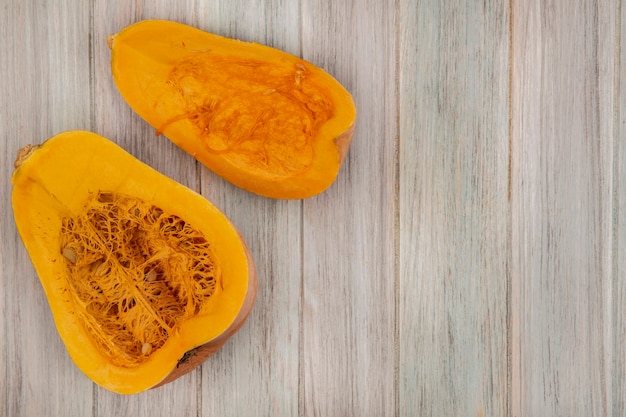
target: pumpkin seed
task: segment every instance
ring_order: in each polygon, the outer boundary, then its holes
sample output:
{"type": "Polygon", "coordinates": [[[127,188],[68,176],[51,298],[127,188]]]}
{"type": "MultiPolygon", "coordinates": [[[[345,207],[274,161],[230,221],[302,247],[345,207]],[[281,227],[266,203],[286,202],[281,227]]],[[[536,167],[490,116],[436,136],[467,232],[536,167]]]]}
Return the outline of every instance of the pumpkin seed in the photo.
{"type": "Polygon", "coordinates": [[[77,256],[76,252],[73,248],[69,247],[65,247],[62,252],[62,254],[67,260],[73,264],[75,264],[77,260],[77,256]]]}

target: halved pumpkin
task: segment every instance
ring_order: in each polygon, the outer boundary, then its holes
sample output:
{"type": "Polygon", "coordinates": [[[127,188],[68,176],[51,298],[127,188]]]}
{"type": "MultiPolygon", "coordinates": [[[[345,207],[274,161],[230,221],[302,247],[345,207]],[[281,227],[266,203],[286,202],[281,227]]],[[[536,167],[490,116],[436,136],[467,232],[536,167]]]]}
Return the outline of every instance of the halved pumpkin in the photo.
{"type": "Polygon", "coordinates": [[[20,151],[12,178],[13,185],[12,202],[17,229],[30,256],[47,297],[59,334],[76,365],[97,384],[112,391],[126,394],[137,393],[170,381],[191,370],[219,348],[244,323],[254,304],[257,286],[254,264],[244,240],[228,219],[205,198],[142,163],[109,140],[90,132],[72,131],[55,136],[39,146],[29,146],[20,151]]]}
{"type": "Polygon", "coordinates": [[[223,178],[248,191],[272,198],[298,199],[313,196],[323,191],[335,181],[351,141],[357,111],[351,96],[341,84],[320,68],[295,56],[270,47],[223,37],[175,22],[156,20],[147,20],[136,23],[108,38],[112,53],[111,67],[114,80],[122,96],[134,111],[173,142],[223,178]]]}

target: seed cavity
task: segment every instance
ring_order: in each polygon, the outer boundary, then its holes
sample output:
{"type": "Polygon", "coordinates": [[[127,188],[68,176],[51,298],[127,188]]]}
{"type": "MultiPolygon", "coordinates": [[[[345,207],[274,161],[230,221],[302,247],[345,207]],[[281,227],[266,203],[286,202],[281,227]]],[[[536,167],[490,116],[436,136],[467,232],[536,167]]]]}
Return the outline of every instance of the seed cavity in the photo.
{"type": "Polygon", "coordinates": [[[310,72],[303,63],[277,65],[257,60],[223,56],[208,51],[184,58],[174,64],[166,82],[175,101],[181,103],[179,111],[157,128],[157,135],[163,132],[171,125],[185,120],[194,126],[205,152],[219,155],[233,165],[244,168],[249,172],[260,172],[280,178],[293,176],[309,168],[314,157],[314,144],[323,125],[335,115],[330,92],[312,77],[306,77],[310,72]],[[253,93],[256,100],[251,100],[249,94],[241,94],[242,90],[253,93]]]}
{"type": "Polygon", "coordinates": [[[219,263],[210,244],[202,233],[180,217],[162,208],[136,198],[113,192],[100,192],[87,202],[83,211],[75,216],[63,219],[59,247],[65,261],[67,283],[74,305],[74,312],[93,341],[112,364],[127,368],[137,367],[163,346],[183,321],[201,314],[207,302],[221,287],[219,263]]]}

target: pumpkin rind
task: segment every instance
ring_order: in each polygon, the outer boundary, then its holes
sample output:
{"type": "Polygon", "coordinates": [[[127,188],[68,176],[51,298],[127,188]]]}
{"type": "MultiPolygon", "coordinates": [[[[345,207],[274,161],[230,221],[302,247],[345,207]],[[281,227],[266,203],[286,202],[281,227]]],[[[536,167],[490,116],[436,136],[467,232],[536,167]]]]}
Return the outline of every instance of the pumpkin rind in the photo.
{"type": "Polygon", "coordinates": [[[191,370],[219,348],[246,320],[254,303],[257,285],[254,263],[243,238],[226,217],[205,198],[159,173],[136,159],[109,140],[90,132],[73,131],[60,134],[37,146],[25,148],[18,157],[12,179],[13,185],[12,202],[17,229],[30,256],[48,300],[59,334],[76,365],[97,384],[114,392],[132,394],[166,383],[191,370]],[[72,240],[89,232],[72,229],[88,212],[104,221],[122,211],[120,200],[134,209],[125,214],[138,216],[136,220],[123,220],[127,228],[135,227],[135,234],[126,234],[126,242],[112,244],[118,226],[94,234],[80,244],[72,240]],[[198,265],[193,246],[199,244],[215,264],[213,283],[219,287],[207,293],[195,307],[185,310],[200,285],[205,288],[210,266],[198,265]],[[169,294],[169,305],[158,311],[165,299],[160,290],[147,294],[145,289],[157,285],[169,294]],[[139,243],[140,235],[151,230],[162,235],[161,252],[152,234],[139,243]],[[123,245],[148,248],[125,258],[123,245]],[[158,347],[139,339],[153,337],[156,331],[164,341],[158,347]],[[109,328],[124,319],[131,323],[125,333],[109,328]],[[125,338],[136,348],[125,351],[113,342],[125,338]],[[107,323],[94,319],[103,302],[109,303],[104,311],[107,323]],[[100,205],[114,208],[113,214],[101,215],[93,208],[100,205]],[[180,361],[190,351],[198,353],[193,361],[180,361]],[[143,223],[156,224],[154,218],[161,222],[149,229],[142,229],[143,223]],[[178,311],[176,321],[163,311],[178,311]],[[93,248],[88,251],[89,244],[100,249],[105,253],[101,256],[93,248]],[[145,220],[149,210],[153,210],[151,221],[145,220]],[[102,348],[108,342],[112,347],[109,352],[102,348]],[[165,330],[154,324],[160,321],[166,326],[165,330]],[[81,281],[72,281],[75,272],[81,281]],[[155,316],[146,315],[146,311],[155,311],[155,316]],[[116,351],[127,359],[116,357],[116,351]],[[94,291],[92,299],[89,294],[90,288],[94,291]],[[125,298],[121,304],[116,297],[125,298]]]}
{"type": "Polygon", "coordinates": [[[135,112],[166,137],[223,178],[248,191],[272,198],[296,199],[310,197],[323,191],[335,181],[352,138],[356,111],[352,97],[342,85],[322,69],[295,56],[267,46],[223,37],[175,22],[145,19],[108,38],[112,52],[111,67],[113,78],[122,96],[135,112]]]}

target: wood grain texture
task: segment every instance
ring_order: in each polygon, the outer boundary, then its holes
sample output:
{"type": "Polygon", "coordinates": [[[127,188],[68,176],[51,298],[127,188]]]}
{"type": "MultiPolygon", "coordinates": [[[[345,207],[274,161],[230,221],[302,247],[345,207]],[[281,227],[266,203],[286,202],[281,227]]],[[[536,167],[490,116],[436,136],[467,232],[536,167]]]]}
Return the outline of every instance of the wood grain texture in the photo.
{"type": "Polygon", "coordinates": [[[606,416],[613,415],[612,404],[613,308],[612,304],[613,172],[615,85],[616,2],[590,1],[515,2],[513,17],[512,222],[512,415],[606,416]]]}
{"type": "Polygon", "coordinates": [[[449,416],[454,415],[503,416],[508,414],[507,333],[508,247],[509,205],[507,197],[508,188],[509,8],[501,2],[461,1],[448,2],[428,1],[421,2],[401,1],[400,74],[400,217],[399,380],[399,415],[449,416]]]}
{"type": "Polygon", "coordinates": [[[622,74],[626,76],[626,45],[621,37],[626,33],[626,6],[619,1],[616,26],[618,46],[616,50],[616,92],[615,111],[616,121],[614,125],[615,150],[614,165],[614,244],[612,254],[613,285],[610,289],[611,293],[611,341],[613,349],[612,355],[607,361],[613,370],[606,382],[611,384],[612,406],[612,415],[618,416],[626,414],[626,359],[626,232],[626,103],[626,80],[621,79],[622,74]]]}
{"type": "Polygon", "coordinates": [[[302,56],[322,67],[341,82],[352,92],[358,111],[354,140],[335,185],[320,196],[304,201],[303,214],[303,240],[302,373],[301,378],[304,414],[312,416],[368,415],[391,416],[395,414],[395,288],[394,223],[397,135],[396,119],[395,46],[395,10],[392,3],[373,0],[355,0],[340,2],[304,0],[302,4],[302,56]]]}

